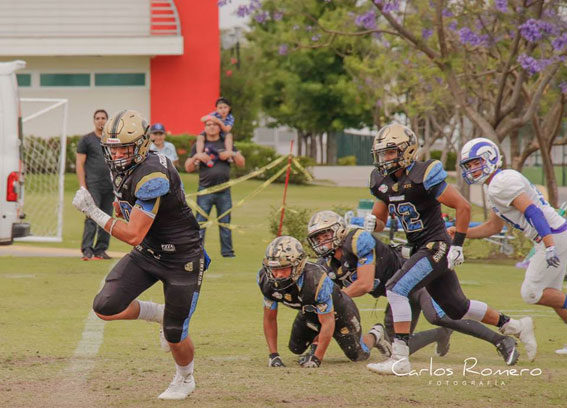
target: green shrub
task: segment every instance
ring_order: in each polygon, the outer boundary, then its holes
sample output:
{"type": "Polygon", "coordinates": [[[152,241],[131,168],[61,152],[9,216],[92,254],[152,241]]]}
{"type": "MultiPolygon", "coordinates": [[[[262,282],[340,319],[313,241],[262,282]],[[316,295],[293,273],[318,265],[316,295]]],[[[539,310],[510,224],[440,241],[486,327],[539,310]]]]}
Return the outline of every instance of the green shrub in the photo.
{"type": "MultiPolygon", "coordinates": [[[[284,219],[282,226],[282,235],[292,236],[300,241],[306,253],[312,257],[315,255],[310,246],[307,240],[307,226],[313,211],[307,208],[287,206],[285,210],[284,219]]],[[[272,206],[269,216],[269,231],[274,239],[277,235],[281,214],[281,208],[276,208],[272,206]]]]}
{"type": "MultiPolygon", "coordinates": [[[[451,171],[455,171],[456,170],[456,166],[457,156],[455,152],[451,151],[447,154],[447,158],[445,166],[445,170],[451,171]]],[[[431,154],[431,158],[433,159],[440,160],[442,155],[442,152],[438,150],[434,150],[430,152],[431,154]]]]}
{"type": "Polygon", "coordinates": [[[352,155],[348,155],[350,156],[345,156],[337,159],[337,165],[344,166],[354,166],[357,164],[356,160],[356,156],[352,155]]]}

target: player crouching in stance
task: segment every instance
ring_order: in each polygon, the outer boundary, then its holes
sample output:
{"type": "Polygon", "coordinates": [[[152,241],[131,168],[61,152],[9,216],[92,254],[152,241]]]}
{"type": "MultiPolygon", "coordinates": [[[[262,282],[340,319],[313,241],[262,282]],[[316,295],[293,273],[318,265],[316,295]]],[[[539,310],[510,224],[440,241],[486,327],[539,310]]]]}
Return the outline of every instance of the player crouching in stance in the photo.
{"type": "Polygon", "coordinates": [[[93,308],[98,317],[104,320],[120,320],[141,319],[163,324],[164,334],[169,344],[176,367],[176,373],[169,387],[157,398],[169,400],[185,399],[195,388],[193,369],[194,346],[188,334],[189,323],[196,306],[206,261],[199,234],[199,226],[191,210],[187,205],[179,174],[169,159],[162,155],[149,151],[149,125],[137,111],[126,110],[120,112],[107,122],[104,128],[101,143],[106,161],[111,171],[114,193],[118,202],[115,208],[126,223],[110,217],[99,209],[86,189],[78,190],[73,200],[73,205],[115,237],[133,246],[133,250],[119,261],[106,278],[104,286],[94,299],[93,308]],[[138,296],[160,279],[164,284],[165,306],[136,300],[138,296]]]}
{"type": "MultiPolygon", "coordinates": [[[[563,321],[567,323],[567,295],[561,291],[567,265],[567,222],[547,202],[539,191],[520,173],[511,169],[502,170],[502,157],[496,144],[489,139],[477,138],[466,143],[462,148],[460,164],[464,180],[469,184],[483,184],[492,210],[489,220],[476,227],[470,228],[467,232],[467,238],[483,238],[499,233],[502,229],[505,222],[524,233],[535,245],[535,254],[531,259],[521,289],[521,295],[526,303],[547,306],[553,308],[563,321]]],[[[450,228],[449,233],[454,234],[454,228],[450,228]]]]}
{"type": "Polygon", "coordinates": [[[371,332],[362,336],[359,311],[353,301],[334,284],[321,266],[307,261],[307,257],[301,244],[297,239],[289,236],[282,236],[273,240],[267,247],[262,267],[257,276],[257,281],[264,298],[264,311],[263,324],[265,336],[270,353],[268,363],[269,367],[283,367],[284,363],[277,351],[277,305],[281,303],[299,311],[293,324],[289,344],[290,351],[298,355],[304,352],[318,335],[318,344],[313,353],[308,353],[299,360],[303,368],[316,368],[320,366],[330,341],[334,337],[346,356],[354,362],[368,359],[371,349],[378,340],[378,335],[371,332]]]}
{"type": "MultiPolygon", "coordinates": [[[[343,292],[351,297],[358,297],[367,293],[376,298],[386,295],[386,282],[402,267],[403,259],[398,249],[385,244],[368,231],[358,228],[348,230],[344,219],[333,211],[322,211],[315,214],[308,223],[308,240],[315,252],[323,258],[322,263],[327,267],[329,276],[342,288],[343,292]]],[[[425,288],[420,288],[412,293],[409,298],[412,314],[410,330],[409,349],[410,354],[433,342],[437,342],[436,352],[437,356],[443,356],[448,352],[450,335],[453,330],[479,338],[489,342],[495,346],[507,365],[515,365],[519,356],[516,346],[516,341],[511,337],[502,335],[489,329],[477,321],[469,320],[451,320],[429,294],[425,288]],[[414,333],[421,311],[429,323],[440,326],[440,328],[414,333]]],[[[394,338],[394,332],[391,306],[388,304],[385,315],[386,333],[389,338],[394,338]]],[[[386,338],[378,343],[383,346],[377,348],[390,358],[391,348],[386,338]]],[[[383,326],[379,324],[374,326],[379,333],[384,331],[383,326]]]]}
{"type": "Polygon", "coordinates": [[[529,361],[534,359],[537,347],[532,319],[528,317],[518,321],[500,313],[483,302],[468,299],[463,292],[454,268],[464,261],[462,248],[470,220],[471,206],[453,186],[446,184],[447,174],[438,160],[416,161],[418,147],[416,135],[407,126],[392,124],[381,129],[375,137],[372,152],[377,168],[372,171],[369,185],[372,193],[377,199],[372,212],[377,218],[376,230],[381,231],[385,226],[389,214],[395,215],[402,224],[406,235],[411,256],[386,284],[386,294],[393,313],[395,336],[392,356],[388,361],[367,365],[370,370],[383,374],[395,374],[410,371],[408,342],[412,318],[412,312],[408,297],[424,286],[434,300],[452,320],[470,319],[496,326],[505,333],[518,336],[525,345],[529,361]],[[448,235],[441,213],[441,203],[456,210],[456,231],[453,241],[448,235]]]}

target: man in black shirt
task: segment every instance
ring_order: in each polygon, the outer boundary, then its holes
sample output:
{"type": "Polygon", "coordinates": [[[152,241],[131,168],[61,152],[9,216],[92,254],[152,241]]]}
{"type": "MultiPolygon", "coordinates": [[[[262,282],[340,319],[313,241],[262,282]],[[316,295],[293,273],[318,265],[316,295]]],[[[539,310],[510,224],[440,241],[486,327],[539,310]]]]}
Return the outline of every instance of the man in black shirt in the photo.
{"type": "MultiPolygon", "coordinates": [[[[227,182],[230,177],[230,159],[239,167],[244,167],[245,159],[239,151],[226,152],[224,143],[220,137],[220,126],[214,120],[206,120],[205,125],[205,152],[196,154],[196,144],[192,145],[191,157],[185,162],[185,168],[188,173],[199,169],[199,191],[227,182]]],[[[232,208],[231,194],[230,187],[221,191],[210,194],[197,196],[197,204],[206,214],[210,214],[214,205],[217,211],[217,216],[223,214],[232,208]]],[[[223,225],[229,225],[232,217],[230,212],[219,220],[219,228],[221,248],[221,256],[226,257],[234,257],[231,230],[223,225]]],[[[207,221],[201,214],[197,213],[197,219],[201,224],[207,221]]],[[[206,228],[202,228],[201,235],[204,241],[206,228]]]]}
{"type": "MultiPolygon", "coordinates": [[[[94,112],[93,118],[95,130],[81,138],[77,146],[76,163],[76,171],[80,186],[88,190],[98,206],[107,214],[112,215],[112,203],[114,198],[109,169],[105,162],[100,142],[103,128],[108,119],[108,113],[104,110],[100,109],[94,112]]],[[[111,259],[106,252],[109,246],[110,235],[102,228],[98,227],[94,221],[87,217],[85,223],[81,246],[82,260],[101,259],[111,259]]]]}
{"type": "Polygon", "coordinates": [[[180,176],[170,160],[161,154],[150,152],[149,126],[137,111],[126,110],[120,112],[110,119],[103,130],[102,143],[105,159],[111,170],[117,213],[126,223],[111,217],[98,208],[89,192],[81,186],[72,202],[74,206],[115,237],[133,246],[133,250],[117,263],[106,278],[104,286],[94,299],[93,308],[98,317],[104,320],[121,320],[138,319],[160,323],[163,327],[163,333],[176,364],[176,375],[166,391],[159,395],[160,399],[177,400],[186,398],[195,388],[193,373],[194,346],[188,334],[190,321],[196,308],[204,271],[207,267],[207,257],[203,250],[197,221],[187,204],[180,176]],[[165,306],[147,301],[140,301],[135,298],[159,280],[164,284],[165,306]]]}

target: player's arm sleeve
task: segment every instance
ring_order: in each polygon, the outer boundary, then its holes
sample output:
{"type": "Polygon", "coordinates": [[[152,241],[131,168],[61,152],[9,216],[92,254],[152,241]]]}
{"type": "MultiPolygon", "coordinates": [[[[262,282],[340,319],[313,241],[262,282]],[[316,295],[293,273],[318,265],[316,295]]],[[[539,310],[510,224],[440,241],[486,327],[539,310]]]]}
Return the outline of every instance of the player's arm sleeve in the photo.
{"type": "Polygon", "coordinates": [[[431,162],[425,171],[423,180],[423,184],[425,188],[432,197],[438,198],[445,190],[447,186],[446,180],[447,174],[441,162],[437,160],[431,162]]]}
{"type": "Polygon", "coordinates": [[[512,174],[505,174],[497,175],[500,177],[494,177],[489,186],[489,191],[490,197],[494,204],[500,206],[511,206],[512,202],[522,193],[525,192],[525,186],[519,174],[510,173],[512,174]]]}
{"type": "Polygon", "coordinates": [[[334,284],[332,280],[326,275],[323,275],[318,285],[316,292],[316,314],[325,314],[333,312],[333,303],[332,296],[334,284]]]}
{"type": "MultiPolygon", "coordinates": [[[[263,300],[263,304],[264,308],[271,310],[276,310],[278,305],[277,306],[277,302],[267,298],[264,295],[263,300]]],[[[262,269],[260,269],[257,275],[257,283],[261,290],[262,285],[261,284],[261,277],[262,269]]]]}
{"type": "Polygon", "coordinates": [[[374,255],[374,251],[376,243],[370,232],[363,230],[361,230],[356,232],[353,237],[353,252],[357,259],[357,265],[358,267],[375,263],[374,255]]]}

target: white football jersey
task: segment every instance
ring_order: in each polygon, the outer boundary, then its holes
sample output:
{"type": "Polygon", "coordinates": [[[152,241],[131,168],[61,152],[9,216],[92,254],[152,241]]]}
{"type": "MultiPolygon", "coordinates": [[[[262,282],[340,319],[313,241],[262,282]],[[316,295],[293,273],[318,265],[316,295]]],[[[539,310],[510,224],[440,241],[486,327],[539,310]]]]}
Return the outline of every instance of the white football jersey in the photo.
{"type": "Polygon", "coordinates": [[[550,206],[543,196],[529,180],[516,170],[506,169],[498,172],[493,178],[488,186],[483,185],[491,207],[494,212],[502,219],[510,225],[515,228],[522,231],[526,237],[534,241],[539,241],[539,236],[536,230],[527,220],[522,212],[512,206],[512,201],[522,193],[526,193],[530,199],[543,213],[547,221],[552,229],[557,229],[565,223],[565,219],[560,216],[553,207],[550,206]]]}

